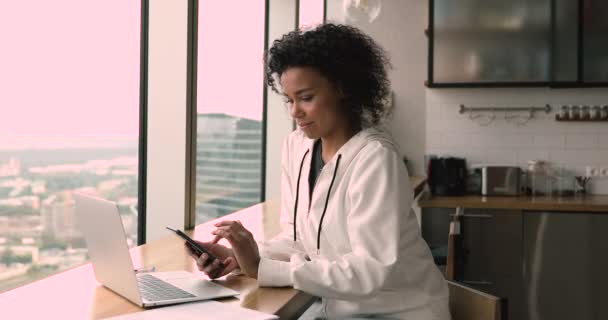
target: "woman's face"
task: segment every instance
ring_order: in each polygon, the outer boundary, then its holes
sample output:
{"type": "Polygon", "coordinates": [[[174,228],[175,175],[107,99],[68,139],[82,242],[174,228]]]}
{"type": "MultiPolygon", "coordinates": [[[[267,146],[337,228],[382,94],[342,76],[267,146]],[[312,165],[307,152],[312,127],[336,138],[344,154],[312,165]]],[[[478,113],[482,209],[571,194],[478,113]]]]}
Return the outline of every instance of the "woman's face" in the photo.
{"type": "Polygon", "coordinates": [[[290,67],[281,74],[280,82],[287,107],[292,118],[296,121],[296,125],[305,133],[308,138],[313,139],[328,137],[338,130],[343,129],[348,125],[347,118],[340,105],[341,95],[332,83],[315,69],[310,67],[290,67]]]}

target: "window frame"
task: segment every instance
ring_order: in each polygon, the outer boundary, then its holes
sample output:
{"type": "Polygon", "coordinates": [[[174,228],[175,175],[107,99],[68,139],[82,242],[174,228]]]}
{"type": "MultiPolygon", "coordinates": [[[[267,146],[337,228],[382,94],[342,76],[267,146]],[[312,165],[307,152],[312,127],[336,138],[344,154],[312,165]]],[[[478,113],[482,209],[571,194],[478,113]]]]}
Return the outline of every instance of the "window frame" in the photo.
{"type": "MultiPolygon", "coordinates": [[[[187,73],[187,86],[186,153],[186,168],[185,177],[186,185],[185,200],[185,209],[184,225],[186,229],[193,229],[196,224],[196,174],[197,114],[197,81],[198,59],[198,16],[199,0],[188,0],[188,24],[187,73]]],[[[260,193],[260,200],[263,202],[267,200],[267,180],[268,132],[268,108],[269,98],[268,86],[263,78],[262,85],[262,139],[261,143],[262,147],[260,193]]],[[[266,54],[269,48],[271,0],[264,0],[264,53],[266,54]]],[[[294,30],[299,28],[300,0],[294,0],[294,30]]],[[[323,0],[323,23],[327,22],[327,0],[323,0]]],[[[292,130],[295,129],[295,122],[291,123],[292,130]]]]}
{"type": "Polygon", "coordinates": [[[146,243],[146,189],[147,167],[147,128],[148,106],[148,59],[149,37],[149,0],[141,0],[140,37],[140,78],[139,121],[138,168],[138,236],[137,244],[141,245],[146,243]]]}
{"type": "MultiPolygon", "coordinates": [[[[190,230],[196,226],[196,193],[197,121],[197,100],[198,58],[198,18],[199,0],[188,0],[187,55],[187,68],[186,137],[187,141],[186,145],[185,200],[185,210],[184,223],[185,229],[190,230]]],[[[262,147],[262,154],[260,172],[261,179],[260,188],[260,202],[266,201],[266,147],[267,125],[267,87],[265,83],[265,79],[262,79],[263,92],[262,97],[262,139],[261,143],[262,147]]],[[[269,19],[269,12],[270,0],[264,0],[264,53],[268,51],[269,19]]]]}
{"type": "MultiPolygon", "coordinates": [[[[139,82],[138,121],[137,154],[138,158],[137,179],[137,245],[143,245],[146,241],[146,186],[147,164],[147,129],[148,95],[148,60],[149,28],[149,0],[140,0],[140,23],[139,38],[140,42],[139,63],[140,67],[139,74],[139,82]]],[[[28,279],[28,282],[19,285],[11,288],[6,291],[0,291],[0,294],[15,290],[23,287],[46,279],[82,266],[84,264],[90,263],[90,259],[86,259],[84,263],[75,264],[66,269],[60,270],[52,273],[41,278],[28,279]]]]}

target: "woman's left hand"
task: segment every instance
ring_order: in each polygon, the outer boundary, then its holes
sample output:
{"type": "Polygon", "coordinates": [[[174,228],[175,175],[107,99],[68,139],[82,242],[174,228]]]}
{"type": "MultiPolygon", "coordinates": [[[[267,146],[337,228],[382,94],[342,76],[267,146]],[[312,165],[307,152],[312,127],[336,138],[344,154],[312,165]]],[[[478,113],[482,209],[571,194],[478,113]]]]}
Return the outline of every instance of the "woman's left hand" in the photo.
{"type": "Polygon", "coordinates": [[[260,258],[258,247],[253,235],[238,221],[223,221],[214,225],[218,228],[211,233],[215,235],[213,242],[217,243],[221,238],[225,238],[231,244],[233,252],[236,258],[242,272],[248,276],[257,279],[258,269],[260,258]]]}

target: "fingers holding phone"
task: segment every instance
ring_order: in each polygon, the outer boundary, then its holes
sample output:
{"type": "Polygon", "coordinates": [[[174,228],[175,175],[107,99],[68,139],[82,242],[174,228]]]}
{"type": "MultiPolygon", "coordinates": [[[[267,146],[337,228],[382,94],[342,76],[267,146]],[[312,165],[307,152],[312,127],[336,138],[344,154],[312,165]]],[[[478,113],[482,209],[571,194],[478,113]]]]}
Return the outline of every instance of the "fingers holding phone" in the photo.
{"type": "Polygon", "coordinates": [[[211,232],[215,237],[212,243],[217,243],[221,238],[225,238],[231,245],[236,260],[237,260],[242,272],[253,278],[257,278],[258,270],[260,261],[259,248],[251,232],[244,227],[239,221],[231,221],[225,220],[214,225],[218,228],[211,232]]]}
{"type": "Polygon", "coordinates": [[[195,241],[211,254],[201,252],[188,243],[186,241],[185,245],[187,252],[192,256],[196,263],[198,269],[206,274],[209,278],[213,279],[221,277],[231,272],[239,267],[239,266],[230,249],[218,244],[214,244],[209,242],[203,242],[195,241]]]}
{"type": "MultiPolygon", "coordinates": [[[[214,261],[210,263],[202,262],[201,264],[197,263],[198,268],[212,279],[218,278],[223,276],[229,273],[236,268],[236,261],[233,257],[228,257],[220,264],[219,258],[214,260],[214,261]]],[[[203,256],[207,254],[203,254],[203,256]]]]}
{"type": "Polygon", "coordinates": [[[199,269],[207,274],[212,279],[225,275],[232,271],[238,267],[238,263],[235,258],[232,250],[221,245],[210,242],[205,243],[205,242],[196,241],[180,230],[173,229],[169,227],[165,228],[173,232],[178,236],[185,240],[185,247],[188,252],[195,260],[199,269]]]}

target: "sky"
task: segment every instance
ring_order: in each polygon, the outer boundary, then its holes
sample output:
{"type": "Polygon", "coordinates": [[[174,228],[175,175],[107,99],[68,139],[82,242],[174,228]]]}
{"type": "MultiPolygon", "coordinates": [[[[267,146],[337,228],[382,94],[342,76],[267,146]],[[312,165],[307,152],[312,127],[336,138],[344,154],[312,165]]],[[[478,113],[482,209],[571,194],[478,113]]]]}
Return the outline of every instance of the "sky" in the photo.
{"type": "Polygon", "coordinates": [[[258,120],[262,119],[263,64],[264,36],[264,0],[225,0],[221,1],[211,0],[199,0],[198,34],[197,109],[198,113],[210,113],[221,112],[236,116],[258,120]]]}
{"type": "Polygon", "coordinates": [[[111,0],[97,1],[75,0],[31,0],[27,1],[0,1],[0,91],[0,136],[6,139],[17,136],[138,136],[139,84],[139,59],[140,6],[139,1],[111,0]]]}
{"type": "MultiPolygon", "coordinates": [[[[207,113],[222,112],[232,115],[257,120],[262,120],[262,112],[264,77],[263,71],[264,39],[264,0],[199,0],[198,78],[197,107],[199,113],[207,113]],[[223,32],[217,32],[219,27],[223,32]]],[[[300,26],[311,26],[322,22],[323,16],[323,0],[300,0],[300,26]]]]}
{"type": "MultiPolygon", "coordinates": [[[[138,135],[140,51],[140,0],[107,0],[101,1],[79,0],[0,1],[0,113],[0,149],[51,148],[69,145],[81,145],[96,139],[136,139],[138,135]]],[[[199,0],[198,113],[223,113],[258,120],[262,118],[264,15],[264,0],[199,0]]],[[[322,0],[301,0],[301,25],[309,25],[322,21],[322,0]]]]}
{"type": "Polygon", "coordinates": [[[307,27],[314,26],[318,24],[323,22],[323,15],[324,5],[323,0],[300,0],[299,21],[300,27],[307,27]]]}

